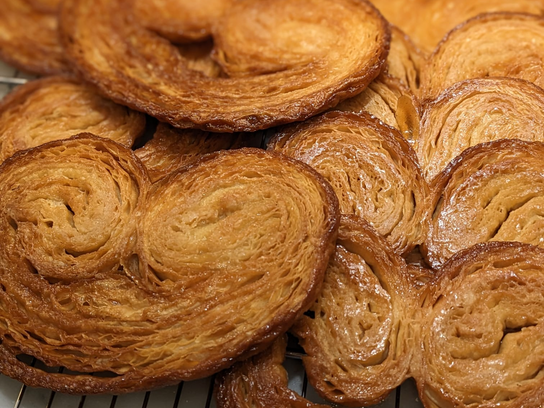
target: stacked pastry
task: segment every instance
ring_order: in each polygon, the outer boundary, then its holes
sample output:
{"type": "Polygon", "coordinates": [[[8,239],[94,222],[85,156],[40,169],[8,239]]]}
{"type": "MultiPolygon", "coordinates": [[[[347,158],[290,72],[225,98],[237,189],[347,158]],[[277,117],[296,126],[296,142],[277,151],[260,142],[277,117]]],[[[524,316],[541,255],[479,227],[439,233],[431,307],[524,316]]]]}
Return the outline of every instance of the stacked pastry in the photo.
{"type": "Polygon", "coordinates": [[[283,360],[287,330],[299,339],[308,378],[320,395],[335,404],[362,406],[378,403],[407,378],[414,377],[425,407],[536,407],[544,404],[544,288],[544,259],[543,118],[544,1],[374,1],[376,8],[364,0],[215,0],[200,4],[179,0],[9,0],[0,21],[0,56],[21,69],[42,75],[65,73],[21,86],[0,104],[0,323],[0,371],[28,384],[71,393],[118,393],[151,388],[222,372],[215,382],[219,407],[314,406],[288,388],[283,360]],[[28,354],[50,366],[67,368],[72,374],[47,372],[21,362],[19,355],[28,354]]]}

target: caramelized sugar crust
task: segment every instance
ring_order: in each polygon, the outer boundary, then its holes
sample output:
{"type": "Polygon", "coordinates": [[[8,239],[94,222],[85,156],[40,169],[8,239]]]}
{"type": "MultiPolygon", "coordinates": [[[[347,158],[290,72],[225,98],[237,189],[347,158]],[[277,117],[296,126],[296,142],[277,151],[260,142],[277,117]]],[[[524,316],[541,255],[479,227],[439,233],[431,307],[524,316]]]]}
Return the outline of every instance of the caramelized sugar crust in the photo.
{"type": "Polygon", "coordinates": [[[416,313],[418,296],[409,281],[406,263],[402,258],[395,254],[387,243],[369,224],[355,217],[342,217],[335,255],[331,258],[321,293],[311,309],[312,315],[305,315],[295,325],[293,330],[307,354],[303,360],[310,382],[323,397],[335,403],[356,407],[372,405],[381,401],[396,387],[409,377],[411,358],[416,349],[410,326],[416,313]]]}
{"type": "Polygon", "coordinates": [[[520,139],[532,141],[544,141],[544,91],[539,87],[524,80],[508,78],[480,78],[460,82],[447,89],[436,99],[424,105],[419,138],[416,151],[426,178],[429,182],[446,167],[448,163],[468,148],[477,144],[502,139],[520,139]]]}
{"type": "Polygon", "coordinates": [[[172,44],[139,25],[127,10],[131,10],[131,0],[70,0],[64,3],[61,19],[61,31],[68,58],[86,79],[96,84],[104,94],[116,101],[145,112],[177,127],[188,127],[220,132],[251,131],[308,118],[335,105],[340,101],[358,93],[379,74],[385,62],[389,46],[390,33],[388,24],[369,3],[359,0],[288,0],[270,1],[256,0],[237,2],[219,19],[213,34],[215,43],[214,56],[228,77],[209,77],[187,67],[186,60],[172,44]]]}
{"type": "Polygon", "coordinates": [[[54,76],[47,78],[31,81],[24,85],[18,87],[0,102],[0,163],[18,151],[34,147],[50,141],[68,138],[84,131],[110,139],[131,148],[136,139],[144,132],[146,121],[144,115],[117,104],[100,96],[94,87],[82,83],[74,77],[62,76],[54,76]]]}
{"type": "Polygon", "coordinates": [[[299,124],[289,126],[277,133],[269,144],[269,148],[305,162],[316,169],[330,182],[339,198],[342,214],[354,214],[369,221],[378,232],[385,236],[396,252],[400,254],[407,253],[423,240],[426,233],[429,216],[428,186],[423,177],[413,150],[399,132],[365,113],[355,114],[343,112],[331,112],[299,124]]]}
{"type": "Polygon", "coordinates": [[[431,200],[433,213],[428,235],[422,247],[428,263],[436,268],[457,252],[478,243],[490,241],[518,241],[541,246],[544,233],[543,213],[544,189],[544,180],[542,168],[544,161],[544,144],[540,142],[530,142],[518,140],[501,140],[478,145],[466,150],[431,182],[431,200]]]}
{"type": "Polygon", "coordinates": [[[24,0],[3,0],[0,16],[0,57],[11,65],[29,73],[43,75],[66,73],[70,70],[63,51],[58,30],[58,19],[55,11],[45,10],[37,4],[42,2],[32,2],[24,0]]]}
{"type": "Polygon", "coordinates": [[[493,242],[479,245],[459,253],[444,266],[437,281],[429,287],[430,294],[424,307],[425,315],[420,326],[422,360],[419,372],[415,375],[421,399],[425,407],[504,407],[515,408],[538,407],[544,404],[544,286],[544,253],[541,248],[521,243],[493,242]]]}
{"type": "Polygon", "coordinates": [[[130,150],[109,140],[88,136],[49,143],[14,155],[0,166],[0,229],[2,240],[0,251],[0,371],[27,384],[76,394],[121,393],[154,388],[207,376],[263,349],[288,328],[316,298],[336,237],[339,206],[330,186],[314,171],[304,164],[276,154],[250,148],[211,154],[151,186],[146,171],[130,150]],[[60,366],[76,373],[52,373],[27,365],[16,357],[28,353],[50,366],[60,366]]]}

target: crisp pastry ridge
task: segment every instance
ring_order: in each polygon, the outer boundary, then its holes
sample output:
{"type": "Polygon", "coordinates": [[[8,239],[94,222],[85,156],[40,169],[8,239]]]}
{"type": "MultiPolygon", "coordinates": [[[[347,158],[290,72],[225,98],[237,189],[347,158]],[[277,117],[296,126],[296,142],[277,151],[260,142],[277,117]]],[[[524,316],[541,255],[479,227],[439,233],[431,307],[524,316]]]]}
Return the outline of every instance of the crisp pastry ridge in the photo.
{"type": "Polygon", "coordinates": [[[297,321],[291,330],[298,338],[306,353],[303,360],[309,380],[321,396],[335,403],[353,407],[366,406],[380,402],[394,389],[410,376],[410,366],[416,343],[411,328],[419,302],[418,296],[409,278],[405,261],[393,252],[387,242],[365,221],[353,216],[343,216],[340,227],[335,255],[330,260],[321,292],[310,311],[312,315],[305,315],[297,321]]]}
{"type": "Polygon", "coordinates": [[[309,120],[303,123],[287,126],[279,131],[271,140],[268,148],[282,153],[302,161],[312,166],[330,182],[339,198],[342,214],[354,214],[367,220],[385,237],[397,253],[406,254],[423,241],[428,225],[429,217],[428,186],[422,175],[414,151],[398,131],[386,125],[364,112],[358,114],[334,111],[309,120]]]}
{"type": "Polygon", "coordinates": [[[419,117],[420,105],[419,101],[413,93],[398,78],[382,73],[373,81],[369,85],[363,92],[351,98],[345,100],[332,109],[348,112],[359,113],[365,112],[379,119],[386,124],[399,130],[412,145],[418,137],[419,131],[419,117]]]}
{"type": "Polygon", "coordinates": [[[525,80],[510,78],[478,78],[459,82],[441,93],[439,97],[424,105],[418,142],[416,151],[426,179],[430,182],[452,160],[468,148],[477,144],[500,139],[513,138],[534,141],[544,141],[544,91],[539,87],[525,80]]]}
{"type": "Polygon", "coordinates": [[[112,141],[88,135],[50,143],[15,154],[0,166],[0,225],[3,244],[0,253],[0,371],[27,384],[75,394],[120,393],[156,388],[213,374],[240,359],[258,353],[289,327],[316,297],[335,241],[338,221],[338,203],[330,187],[314,170],[299,162],[277,154],[249,148],[211,154],[151,186],[147,173],[132,151],[112,141]],[[27,365],[16,357],[28,353],[51,367],[60,366],[79,373],[50,373],[27,365]],[[105,377],[91,375],[104,370],[112,375],[105,377]]]}
{"type": "Polygon", "coordinates": [[[454,160],[431,182],[431,206],[432,216],[428,234],[421,248],[430,266],[437,268],[457,252],[477,243],[492,241],[519,241],[541,246],[544,227],[542,220],[542,202],[544,198],[544,181],[542,167],[544,163],[544,144],[540,142],[532,142],[513,139],[503,139],[496,141],[480,144],[466,150],[454,160]]]}
{"type": "Polygon", "coordinates": [[[113,100],[149,114],[177,127],[194,127],[217,132],[252,131],[308,118],[363,90],[382,70],[389,48],[390,30],[386,22],[372,5],[361,0],[263,1],[255,0],[235,3],[218,21],[214,34],[214,57],[230,78],[210,78],[186,67],[185,60],[173,45],[136,24],[131,16],[121,11],[131,10],[130,0],[69,0],[63,4],[61,16],[61,33],[68,58],[79,72],[113,100]],[[308,36],[308,29],[312,33],[313,43],[300,42],[301,36],[308,36]],[[257,14],[264,17],[259,19],[252,18],[257,14]]]}
{"type": "Polygon", "coordinates": [[[142,162],[147,169],[152,181],[154,182],[179,168],[198,160],[202,155],[220,150],[253,146],[257,148],[261,139],[252,134],[221,134],[192,129],[178,129],[164,123],[159,123],[152,139],[140,148],[135,150],[135,154],[142,162]]]}
{"type": "Polygon", "coordinates": [[[541,62],[544,57],[544,18],[539,16],[517,13],[504,13],[484,13],[461,24],[449,32],[430,57],[422,69],[421,78],[421,99],[435,99],[441,92],[457,82],[467,79],[482,77],[510,77],[524,79],[534,83],[539,86],[544,86],[544,69],[541,62]]]}
{"type": "Polygon", "coordinates": [[[95,88],[70,76],[52,76],[27,82],[13,91],[0,102],[0,162],[13,155],[16,151],[38,146],[49,141],[68,138],[84,131],[113,140],[130,148],[137,138],[144,133],[146,122],[145,115],[122,106],[100,96],[95,88]]]}
{"type": "Polygon", "coordinates": [[[438,272],[439,277],[429,288],[430,292],[424,307],[425,314],[420,323],[421,343],[421,364],[415,375],[420,396],[424,406],[429,408],[458,407],[505,407],[518,408],[539,407],[544,404],[544,352],[543,348],[544,328],[544,252],[541,248],[517,242],[492,242],[480,244],[458,253],[438,272]]]}
{"type": "Polygon", "coordinates": [[[286,369],[282,366],[285,356],[287,341],[285,335],[275,340],[270,347],[261,353],[246,360],[237,363],[227,370],[221,373],[215,380],[214,389],[218,408],[325,408],[329,405],[312,403],[288,388],[288,379],[286,369]]]}
{"type": "Polygon", "coordinates": [[[29,73],[43,75],[66,73],[70,72],[69,65],[65,59],[58,30],[58,21],[56,13],[42,10],[35,3],[24,0],[2,0],[2,13],[0,13],[0,57],[11,65],[29,73]]]}

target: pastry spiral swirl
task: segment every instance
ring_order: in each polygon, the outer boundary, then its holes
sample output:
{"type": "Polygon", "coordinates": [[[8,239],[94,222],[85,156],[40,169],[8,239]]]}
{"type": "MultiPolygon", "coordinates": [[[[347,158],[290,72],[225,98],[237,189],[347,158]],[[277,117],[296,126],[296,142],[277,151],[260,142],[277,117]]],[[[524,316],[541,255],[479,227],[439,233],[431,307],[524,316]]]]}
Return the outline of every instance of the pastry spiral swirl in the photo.
{"type": "Polygon", "coordinates": [[[441,92],[455,83],[466,79],[490,77],[510,77],[524,79],[534,83],[540,87],[544,87],[544,66],[541,62],[544,58],[544,18],[534,15],[511,13],[490,13],[478,16],[458,26],[449,33],[430,57],[421,74],[421,97],[431,99],[437,97],[441,92]]]}
{"type": "Polygon", "coordinates": [[[321,293],[311,309],[313,316],[304,315],[293,327],[292,332],[296,335],[307,354],[303,359],[309,380],[321,396],[333,402],[347,406],[366,406],[380,402],[396,387],[409,377],[409,369],[414,346],[410,326],[417,304],[417,296],[407,277],[407,269],[404,260],[392,252],[387,242],[364,221],[352,216],[342,218],[336,251],[329,264],[321,293]]]}
{"type": "Polygon", "coordinates": [[[519,79],[501,78],[484,78],[461,81],[446,90],[436,99],[424,106],[421,122],[420,135],[417,145],[417,154],[425,176],[429,181],[445,168],[449,162],[468,148],[477,144],[500,139],[513,138],[534,141],[544,141],[544,91],[531,83],[519,79]]]}
{"type": "Polygon", "coordinates": [[[132,0],[67,0],[63,6],[61,16],[61,33],[68,57],[84,78],[97,85],[103,93],[114,100],[181,128],[188,127],[220,132],[252,131],[308,118],[335,105],[341,100],[359,93],[378,75],[384,64],[389,47],[390,32],[387,23],[371,5],[361,0],[280,0],[272,2],[261,0],[237,2],[223,14],[214,29],[214,57],[230,78],[207,77],[189,68],[177,48],[163,39],[139,26],[131,12],[132,0]]]}
{"type": "Polygon", "coordinates": [[[289,126],[277,133],[270,142],[269,149],[275,150],[309,164],[324,176],[332,185],[340,201],[340,206],[342,214],[353,214],[366,219],[380,233],[385,236],[396,252],[402,254],[407,253],[416,245],[422,242],[426,232],[429,217],[428,210],[428,186],[423,177],[413,150],[399,132],[364,113],[330,112],[319,117],[308,120],[301,124],[289,126]]]}
{"type": "Polygon", "coordinates": [[[334,249],[338,219],[338,203],[329,185],[314,171],[302,163],[258,149],[241,149],[209,155],[151,186],[146,171],[131,151],[111,141],[87,136],[49,143],[14,155],[0,167],[0,232],[3,240],[0,255],[0,371],[29,385],[71,393],[120,393],[153,388],[213,374],[241,358],[257,353],[288,329],[317,296],[329,258],[334,249]],[[27,365],[16,358],[20,354],[30,354],[50,366],[61,366],[77,373],[50,373],[27,365]],[[91,375],[103,371],[111,373],[106,377],[91,375]]]}
{"type": "Polygon", "coordinates": [[[147,168],[151,179],[154,182],[179,168],[198,160],[204,154],[226,149],[239,148],[253,144],[257,147],[257,138],[250,134],[222,134],[205,132],[198,130],[180,130],[160,122],[152,138],[144,146],[134,151],[136,155],[147,168]]]}
{"type": "Polygon", "coordinates": [[[132,146],[135,140],[144,132],[146,120],[144,115],[117,104],[98,95],[93,87],[82,83],[74,78],[65,76],[55,76],[29,82],[17,88],[0,102],[0,162],[13,155],[16,151],[38,146],[50,141],[68,138],[83,131],[113,140],[128,147],[132,146]]]}
{"type": "Polygon", "coordinates": [[[328,405],[315,404],[307,400],[288,388],[288,382],[287,373],[282,364],[285,357],[286,345],[286,336],[281,336],[270,347],[260,354],[242,362],[237,363],[227,370],[219,375],[215,382],[215,393],[218,408],[327,408],[328,405]]]}
{"type": "Polygon", "coordinates": [[[64,73],[71,71],[64,57],[64,53],[60,41],[57,16],[54,11],[45,10],[37,4],[24,0],[3,0],[0,16],[0,58],[12,65],[22,70],[33,74],[44,75],[64,73]]]}
{"type": "Polygon", "coordinates": [[[426,407],[438,408],[447,407],[505,407],[514,408],[539,407],[544,404],[544,272],[544,250],[527,244],[517,243],[494,242],[475,246],[458,254],[447,263],[439,273],[441,277],[430,287],[430,292],[425,309],[426,313],[420,324],[422,363],[416,378],[421,399],[426,407]]]}
{"type": "Polygon", "coordinates": [[[542,168],[544,161],[544,145],[540,142],[530,142],[518,140],[500,140],[475,146],[466,150],[432,181],[431,188],[432,217],[428,235],[422,247],[429,264],[437,268],[455,253],[477,243],[489,241],[519,241],[542,246],[544,230],[542,203],[544,199],[544,178],[542,168]]]}

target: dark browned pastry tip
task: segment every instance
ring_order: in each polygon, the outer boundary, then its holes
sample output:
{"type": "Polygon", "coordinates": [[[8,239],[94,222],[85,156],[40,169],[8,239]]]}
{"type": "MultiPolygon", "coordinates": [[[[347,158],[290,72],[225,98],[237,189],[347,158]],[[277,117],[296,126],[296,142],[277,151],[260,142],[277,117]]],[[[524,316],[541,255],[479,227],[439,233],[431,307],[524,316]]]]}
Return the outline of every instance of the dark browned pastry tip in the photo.
{"type": "Polygon", "coordinates": [[[342,405],[356,407],[372,405],[381,401],[409,376],[411,358],[415,351],[416,342],[411,327],[414,321],[419,300],[415,288],[411,285],[405,261],[393,252],[387,243],[369,224],[354,216],[343,216],[340,228],[335,255],[331,258],[321,292],[310,311],[297,321],[291,330],[298,338],[307,355],[303,359],[309,381],[323,398],[342,405]]]}
{"type": "Polygon", "coordinates": [[[227,370],[223,372],[216,378],[214,391],[218,408],[325,408],[329,406],[313,403],[307,400],[288,388],[288,378],[286,370],[282,365],[285,355],[287,341],[285,336],[281,336],[267,349],[260,354],[244,361],[237,363],[227,370]]]}
{"type": "Polygon", "coordinates": [[[287,126],[279,131],[271,140],[268,148],[305,162],[322,174],[332,185],[340,202],[340,206],[342,214],[354,214],[369,221],[388,241],[397,253],[406,254],[423,241],[428,226],[429,218],[428,186],[422,175],[413,149],[397,130],[386,125],[364,112],[358,114],[334,111],[298,124],[287,126]]]}
{"type": "Polygon", "coordinates": [[[42,4],[42,0],[34,2],[23,0],[2,0],[0,18],[0,58],[23,71],[34,74],[45,75],[64,73],[70,72],[70,68],[64,56],[64,52],[60,43],[57,13],[45,10],[37,4],[42,4]]]}
{"type": "Polygon", "coordinates": [[[137,157],[141,160],[147,169],[152,180],[154,182],[174,171],[195,161],[205,154],[220,150],[240,148],[246,146],[258,146],[261,138],[254,134],[225,134],[205,132],[200,130],[189,129],[185,130],[175,128],[160,122],[153,138],[142,147],[134,151],[137,157]]]}
{"type": "Polygon", "coordinates": [[[539,87],[529,82],[520,79],[506,78],[483,78],[462,81],[445,90],[438,98],[424,105],[419,138],[416,151],[425,176],[429,181],[445,168],[449,162],[459,155],[466,149],[477,144],[500,139],[520,139],[532,141],[544,141],[544,91],[539,87]]]}
{"type": "Polygon", "coordinates": [[[422,70],[421,79],[421,99],[434,99],[444,90],[456,83],[466,79],[492,77],[508,77],[524,79],[534,83],[540,87],[544,87],[544,66],[541,62],[544,58],[544,18],[533,14],[505,13],[482,14],[458,26],[447,34],[430,57],[422,70]]]}
{"type": "Polygon", "coordinates": [[[136,20],[149,29],[154,31],[173,42],[182,43],[201,41],[211,37],[213,26],[222,15],[232,4],[234,0],[207,0],[204,2],[199,2],[184,0],[134,0],[134,12],[136,20]]]}
{"type": "Polygon", "coordinates": [[[455,407],[464,408],[495,407],[528,408],[544,406],[544,252],[542,248],[515,242],[493,242],[474,246],[457,254],[439,271],[440,277],[431,285],[419,327],[421,359],[414,371],[420,397],[425,407],[436,408],[455,407]]]}
{"type": "Polygon", "coordinates": [[[336,105],[340,101],[361,92],[382,70],[389,49],[390,27],[377,10],[364,0],[280,0],[276,1],[254,0],[235,2],[214,25],[213,36],[215,44],[213,55],[228,77],[209,77],[188,67],[186,61],[177,48],[157,35],[143,28],[127,10],[131,9],[131,0],[69,0],[63,3],[61,18],[61,34],[68,58],[79,72],[113,100],[149,114],[176,127],[222,132],[253,131],[305,119],[336,105]]]}
{"type": "Polygon", "coordinates": [[[421,249],[429,264],[437,268],[456,253],[475,244],[490,241],[518,241],[543,246],[544,234],[544,170],[544,143],[504,139],[478,145],[468,149],[452,162],[431,182],[431,208],[432,214],[429,232],[421,249]]]}
{"type": "Polygon", "coordinates": [[[398,79],[382,73],[361,93],[351,98],[345,100],[330,110],[338,110],[356,113],[366,112],[379,119],[386,124],[399,130],[406,139],[412,144],[417,140],[419,132],[419,115],[420,105],[418,100],[412,92],[398,79]]]}
{"type": "Polygon", "coordinates": [[[110,140],[88,136],[53,142],[15,154],[0,166],[0,372],[28,384],[74,394],[121,393],[151,389],[211,375],[242,359],[260,352],[293,324],[317,297],[336,239],[339,218],[337,199],[327,182],[307,165],[275,153],[248,148],[210,154],[151,186],[144,167],[130,150],[110,140]],[[65,367],[64,374],[27,365],[16,357],[27,354],[51,367],[65,367]],[[108,371],[109,376],[92,375],[108,371]]]}
{"type": "Polygon", "coordinates": [[[115,141],[130,148],[136,139],[144,132],[146,122],[144,114],[130,110],[98,95],[95,88],[69,76],[53,76],[32,81],[18,87],[0,102],[0,163],[17,151],[27,149],[54,140],[65,139],[84,131],[115,141]]]}

